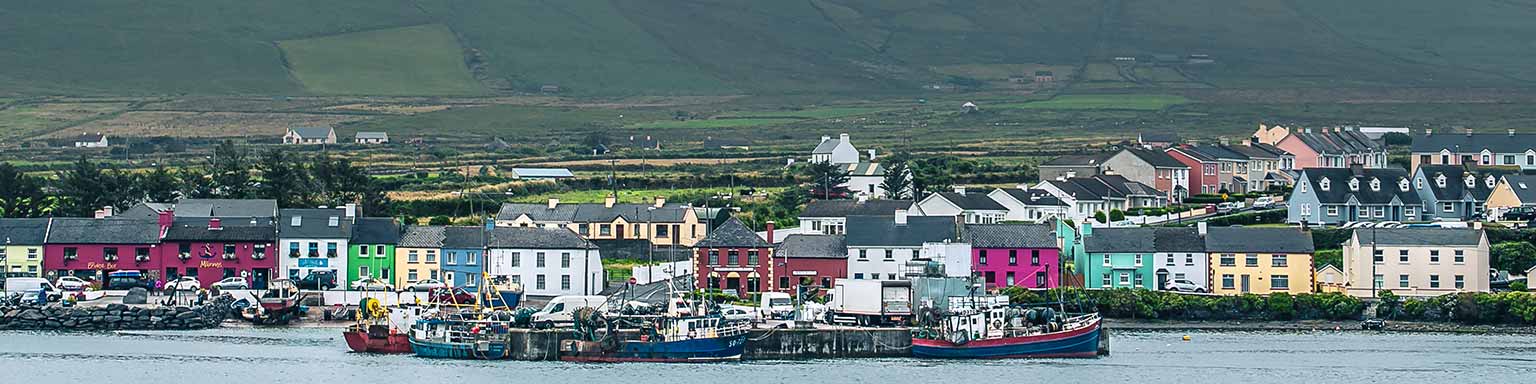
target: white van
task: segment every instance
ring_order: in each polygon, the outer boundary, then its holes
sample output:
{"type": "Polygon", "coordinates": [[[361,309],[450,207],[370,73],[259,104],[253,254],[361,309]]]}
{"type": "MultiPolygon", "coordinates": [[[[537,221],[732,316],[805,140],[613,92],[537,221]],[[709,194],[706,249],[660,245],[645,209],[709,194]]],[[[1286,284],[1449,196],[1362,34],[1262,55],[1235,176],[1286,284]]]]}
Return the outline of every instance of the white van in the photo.
{"type": "Polygon", "coordinates": [[[794,311],[794,305],[789,294],[782,292],[762,292],[760,296],[757,310],[759,319],[789,319],[794,311]]]}
{"type": "Polygon", "coordinates": [[[578,309],[588,307],[592,308],[603,309],[607,301],[607,297],[601,296],[560,296],[553,299],[537,312],[532,315],[531,320],[534,325],[546,328],[569,325],[573,323],[573,315],[578,309]]]}
{"type": "Polygon", "coordinates": [[[29,277],[14,277],[5,279],[4,290],[7,295],[15,293],[21,294],[23,302],[35,302],[37,298],[37,294],[39,290],[46,292],[49,301],[54,301],[61,297],[61,291],[54,285],[46,279],[29,277]]]}

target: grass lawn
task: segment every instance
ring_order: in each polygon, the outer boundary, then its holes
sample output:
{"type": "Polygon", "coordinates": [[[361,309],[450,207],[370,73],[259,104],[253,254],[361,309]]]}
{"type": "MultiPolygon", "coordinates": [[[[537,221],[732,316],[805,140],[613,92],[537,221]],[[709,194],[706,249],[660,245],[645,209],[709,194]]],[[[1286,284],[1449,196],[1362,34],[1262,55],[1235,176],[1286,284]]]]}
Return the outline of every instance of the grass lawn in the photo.
{"type": "Polygon", "coordinates": [[[809,119],[824,119],[863,115],[887,110],[890,108],[870,107],[815,107],[797,110],[767,111],[747,111],[730,113],[720,116],[745,119],[750,118],[786,118],[809,119]]]}
{"type": "Polygon", "coordinates": [[[641,129],[684,129],[740,127],[774,125],[789,123],[799,121],[795,119],[775,118],[733,118],[731,119],[705,119],[681,121],[669,120],[641,123],[627,125],[626,128],[641,129]]]}
{"type": "Polygon", "coordinates": [[[1011,103],[989,106],[983,105],[982,108],[1027,109],[1103,110],[1159,110],[1172,106],[1187,103],[1188,99],[1181,96],[1169,95],[1151,95],[1125,94],[1123,95],[1066,95],[1047,100],[1018,103],[1011,103]]]}
{"type": "Polygon", "coordinates": [[[417,26],[370,31],[279,42],[295,76],[307,91],[318,94],[357,95],[479,95],[487,92],[470,74],[464,63],[462,50],[448,28],[442,25],[431,24],[417,26]]]}

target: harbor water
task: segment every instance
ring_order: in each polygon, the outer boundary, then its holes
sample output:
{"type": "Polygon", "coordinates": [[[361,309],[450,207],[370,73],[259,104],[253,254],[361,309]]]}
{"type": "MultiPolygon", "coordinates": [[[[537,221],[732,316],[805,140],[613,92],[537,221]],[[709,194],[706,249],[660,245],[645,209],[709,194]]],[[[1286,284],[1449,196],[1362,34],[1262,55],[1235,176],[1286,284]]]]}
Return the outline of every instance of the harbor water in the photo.
{"type": "Polygon", "coordinates": [[[1528,383],[1536,376],[1536,336],[1345,332],[1114,332],[1111,342],[1112,355],[1096,359],[1058,360],[936,361],[905,358],[771,361],[692,365],[636,364],[585,364],[556,362],[427,360],[407,355],[373,355],[348,352],[336,328],[226,328],[201,331],[96,333],[0,332],[0,382],[35,384],[123,383],[216,383],[220,384],[321,383],[676,383],[986,383],[990,382],[1099,383],[1236,383],[1377,382],[1398,384],[1463,382],[1528,383]]]}

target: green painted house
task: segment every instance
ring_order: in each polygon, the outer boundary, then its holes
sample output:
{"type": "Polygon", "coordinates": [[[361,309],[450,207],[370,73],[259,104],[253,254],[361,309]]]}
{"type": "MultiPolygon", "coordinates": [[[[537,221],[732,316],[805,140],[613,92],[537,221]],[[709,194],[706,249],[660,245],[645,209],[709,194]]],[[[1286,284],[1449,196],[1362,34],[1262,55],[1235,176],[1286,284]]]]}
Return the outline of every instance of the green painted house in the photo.
{"type": "Polygon", "coordinates": [[[1138,288],[1155,289],[1155,281],[1152,268],[1155,251],[1155,233],[1153,228],[1093,228],[1085,226],[1082,232],[1083,240],[1083,257],[1077,258],[1078,272],[1083,276],[1086,288],[1138,288]]]}
{"type": "Polygon", "coordinates": [[[395,252],[402,233],[400,225],[392,218],[359,218],[353,226],[353,230],[348,249],[348,268],[346,276],[346,286],[350,287],[352,283],[362,278],[371,277],[389,282],[394,280],[395,252]]]}

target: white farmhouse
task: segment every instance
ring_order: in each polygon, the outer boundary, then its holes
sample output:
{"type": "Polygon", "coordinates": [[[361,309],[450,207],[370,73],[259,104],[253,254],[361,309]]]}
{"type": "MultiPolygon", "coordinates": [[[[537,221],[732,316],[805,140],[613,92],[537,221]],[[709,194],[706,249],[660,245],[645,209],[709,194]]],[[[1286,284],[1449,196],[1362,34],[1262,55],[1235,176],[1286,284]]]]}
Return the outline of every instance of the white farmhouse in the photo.
{"type": "Polygon", "coordinates": [[[603,289],[603,272],[599,248],[567,228],[510,227],[496,227],[491,230],[488,254],[487,273],[491,278],[521,285],[526,295],[548,297],[567,295],[596,295],[603,289]]]}

